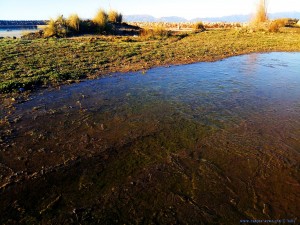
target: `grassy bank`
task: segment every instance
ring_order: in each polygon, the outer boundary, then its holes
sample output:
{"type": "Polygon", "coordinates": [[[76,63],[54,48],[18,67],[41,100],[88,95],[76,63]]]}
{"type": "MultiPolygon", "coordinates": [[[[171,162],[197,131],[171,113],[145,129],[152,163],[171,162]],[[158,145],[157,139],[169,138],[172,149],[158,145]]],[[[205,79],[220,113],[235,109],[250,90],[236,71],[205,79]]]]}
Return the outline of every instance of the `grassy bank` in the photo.
{"type": "MultiPolygon", "coordinates": [[[[27,40],[0,39],[0,93],[7,93],[27,90],[31,90],[42,85],[58,85],[79,80],[85,78],[91,78],[114,72],[123,72],[147,69],[156,66],[176,64],[182,64],[203,61],[212,61],[235,55],[257,52],[284,51],[300,51],[300,33],[287,31],[279,33],[257,32],[250,33],[242,30],[213,30],[195,34],[173,36],[155,39],[146,39],[142,37],[87,37],[68,39],[49,39],[27,40]]],[[[289,29],[292,31],[299,29],[289,29]]]]}

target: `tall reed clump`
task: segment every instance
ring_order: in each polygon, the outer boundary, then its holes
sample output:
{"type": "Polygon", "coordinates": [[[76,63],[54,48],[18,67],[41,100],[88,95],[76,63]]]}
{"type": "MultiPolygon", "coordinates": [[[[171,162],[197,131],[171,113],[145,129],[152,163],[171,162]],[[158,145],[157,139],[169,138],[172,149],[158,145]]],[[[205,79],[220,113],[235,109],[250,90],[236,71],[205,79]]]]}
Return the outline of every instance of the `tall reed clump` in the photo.
{"type": "Polygon", "coordinates": [[[44,37],[66,37],[68,32],[68,28],[67,23],[64,17],[61,15],[60,17],[59,15],[56,19],[52,19],[52,17],[47,24],[47,25],[44,29],[44,37]]]}
{"type": "Polygon", "coordinates": [[[67,24],[70,29],[75,32],[79,32],[80,28],[80,25],[81,21],[78,15],[76,14],[72,14],[68,17],[67,22],[67,24]]]}
{"type": "Polygon", "coordinates": [[[205,31],[206,30],[203,23],[201,21],[196,23],[195,22],[194,26],[193,26],[195,31],[197,32],[201,31],[205,31]]]}
{"type": "Polygon", "coordinates": [[[103,9],[99,9],[92,21],[94,22],[97,27],[99,32],[105,31],[108,27],[108,15],[103,9]]]}
{"type": "Polygon", "coordinates": [[[260,26],[263,22],[264,23],[268,21],[267,8],[267,4],[266,0],[260,0],[258,5],[257,8],[255,15],[251,22],[252,25],[258,27],[256,26],[260,26]]]}
{"type": "Polygon", "coordinates": [[[50,37],[54,36],[57,32],[57,27],[55,23],[55,20],[51,18],[47,23],[47,25],[44,29],[44,37],[50,37]]]}
{"type": "Polygon", "coordinates": [[[122,23],[123,17],[123,15],[122,14],[117,12],[118,11],[110,10],[108,13],[108,21],[112,23],[122,23]]]}

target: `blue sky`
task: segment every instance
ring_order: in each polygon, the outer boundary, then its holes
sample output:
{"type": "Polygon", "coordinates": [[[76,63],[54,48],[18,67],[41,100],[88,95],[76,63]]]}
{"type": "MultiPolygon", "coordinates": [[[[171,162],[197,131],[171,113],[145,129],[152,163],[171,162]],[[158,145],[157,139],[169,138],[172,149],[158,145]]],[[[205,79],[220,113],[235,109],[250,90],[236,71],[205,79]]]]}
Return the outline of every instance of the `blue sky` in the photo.
{"type": "MultiPolygon", "coordinates": [[[[248,14],[254,11],[258,0],[164,0],[93,0],[0,0],[0,19],[48,19],[62,14],[66,17],[72,13],[76,13],[82,18],[91,18],[100,7],[107,10],[112,9],[118,10],[125,15],[140,14],[148,14],[156,17],[169,16],[180,16],[189,19],[200,17],[212,17],[237,14],[248,14]]],[[[268,0],[268,6],[269,12],[280,12],[295,11],[300,12],[300,0],[268,0]]]]}

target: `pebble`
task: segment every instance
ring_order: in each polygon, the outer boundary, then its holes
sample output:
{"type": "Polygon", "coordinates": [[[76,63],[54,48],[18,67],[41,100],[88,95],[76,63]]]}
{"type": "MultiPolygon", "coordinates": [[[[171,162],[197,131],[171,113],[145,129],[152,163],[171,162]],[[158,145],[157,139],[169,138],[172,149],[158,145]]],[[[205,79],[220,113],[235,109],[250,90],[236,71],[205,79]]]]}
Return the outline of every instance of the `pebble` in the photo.
{"type": "Polygon", "coordinates": [[[100,126],[102,131],[103,129],[104,131],[104,124],[102,124],[100,126]]]}
{"type": "Polygon", "coordinates": [[[25,88],[19,88],[20,93],[21,92],[24,92],[25,90],[25,88]]]}
{"type": "Polygon", "coordinates": [[[42,148],[37,151],[40,153],[44,153],[45,152],[45,148],[42,148]]]}

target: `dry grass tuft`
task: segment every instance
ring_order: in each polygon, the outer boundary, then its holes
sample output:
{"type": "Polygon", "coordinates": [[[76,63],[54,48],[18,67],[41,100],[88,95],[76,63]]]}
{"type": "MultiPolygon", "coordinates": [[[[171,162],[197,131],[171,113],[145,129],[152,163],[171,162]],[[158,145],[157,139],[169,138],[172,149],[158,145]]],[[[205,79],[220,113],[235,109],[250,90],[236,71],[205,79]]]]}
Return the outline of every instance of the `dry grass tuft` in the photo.
{"type": "Polygon", "coordinates": [[[194,26],[193,25],[195,31],[205,31],[206,30],[204,26],[203,22],[200,21],[200,22],[195,23],[194,26]]]}
{"type": "Polygon", "coordinates": [[[56,33],[56,29],[55,20],[51,18],[47,24],[47,25],[44,29],[44,37],[51,37],[55,35],[56,33]]]}
{"type": "Polygon", "coordinates": [[[108,17],[107,13],[102,9],[99,9],[97,13],[93,19],[93,21],[97,26],[99,30],[99,31],[103,31],[107,28],[108,22],[108,17]]]}
{"type": "Polygon", "coordinates": [[[51,18],[48,23],[46,27],[44,29],[44,37],[66,37],[68,30],[66,21],[62,15],[60,16],[56,18],[58,19],[55,20],[51,18]]]}
{"type": "Polygon", "coordinates": [[[143,28],[141,32],[141,36],[147,38],[155,39],[160,38],[166,38],[170,36],[171,36],[171,31],[167,30],[162,26],[156,26],[158,27],[150,28],[143,28]]]}
{"type": "Polygon", "coordinates": [[[67,22],[67,24],[69,28],[70,28],[74,31],[79,32],[80,28],[80,23],[81,21],[78,15],[76,14],[72,14],[68,17],[67,22]]]}
{"type": "Polygon", "coordinates": [[[110,12],[109,10],[108,17],[108,21],[114,23],[122,23],[123,17],[123,15],[122,14],[117,12],[118,11],[111,10],[110,12]]]}
{"type": "Polygon", "coordinates": [[[268,21],[266,0],[260,0],[259,4],[258,5],[257,10],[254,17],[251,22],[253,26],[258,26],[262,23],[264,23],[268,21]]]}
{"type": "Polygon", "coordinates": [[[277,19],[275,20],[274,20],[270,23],[268,31],[271,32],[279,32],[280,28],[283,27],[287,26],[289,23],[289,19],[277,19]]]}

